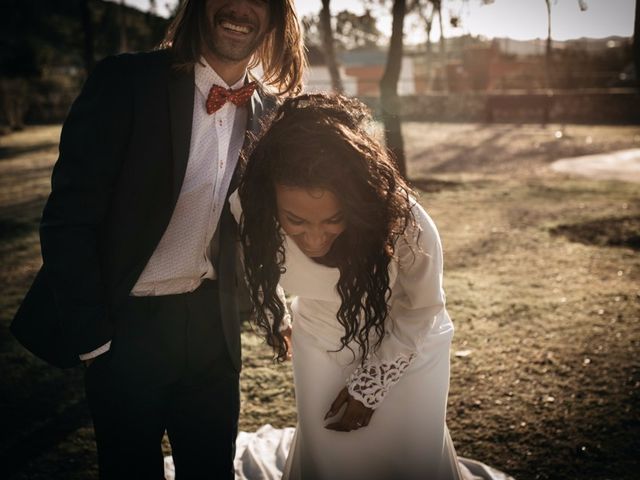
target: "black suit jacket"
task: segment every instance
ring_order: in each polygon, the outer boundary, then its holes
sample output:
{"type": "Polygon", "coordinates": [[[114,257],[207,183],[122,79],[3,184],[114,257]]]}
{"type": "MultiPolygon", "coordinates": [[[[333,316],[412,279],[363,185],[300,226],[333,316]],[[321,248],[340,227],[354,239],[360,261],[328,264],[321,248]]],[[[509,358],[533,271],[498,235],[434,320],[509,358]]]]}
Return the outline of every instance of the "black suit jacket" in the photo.
{"type": "MultiPolygon", "coordinates": [[[[195,86],[193,72],[181,72],[171,67],[171,52],[166,50],[148,53],[120,55],[103,60],[88,79],[64,123],[60,144],[60,154],[53,171],[51,193],[44,210],[40,230],[43,265],[12,322],[11,331],[22,344],[36,355],[56,366],[69,367],[79,363],[78,355],[92,351],[112,339],[114,325],[109,316],[128,296],[168,225],[183,182],[189,153],[195,86]]],[[[226,202],[220,221],[220,245],[217,266],[221,311],[226,340],[236,368],[240,371],[240,331],[236,293],[236,225],[226,202]]],[[[276,101],[258,89],[251,98],[247,133],[258,130],[260,118],[276,101]]]]}

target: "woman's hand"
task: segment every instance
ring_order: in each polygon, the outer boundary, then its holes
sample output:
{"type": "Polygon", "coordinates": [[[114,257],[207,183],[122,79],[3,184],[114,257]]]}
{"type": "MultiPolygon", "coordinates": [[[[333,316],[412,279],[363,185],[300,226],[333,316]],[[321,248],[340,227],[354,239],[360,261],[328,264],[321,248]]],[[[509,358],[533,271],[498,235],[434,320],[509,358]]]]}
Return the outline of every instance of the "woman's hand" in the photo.
{"type": "Polygon", "coordinates": [[[336,415],[345,403],[346,408],[341,418],[337,421],[325,426],[325,428],[337,431],[344,431],[346,432],[359,429],[368,425],[373,414],[374,410],[367,407],[362,403],[351,396],[346,386],[340,392],[332,404],[330,409],[325,416],[325,420],[336,415]]]}
{"type": "MultiPolygon", "coordinates": [[[[292,359],[293,353],[292,341],[291,339],[292,331],[291,326],[287,328],[279,331],[280,335],[283,337],[285,344],[286,351],[286,355],[284,359],[285,361],[289,361],[292,359]]],[[[270,344],[276,345],[277,339],[275,334],[271,332],[270,337],[270,344]]]]}
{"type": "Polygon", "coordinates": [[[286,346],[287,351],[286,358],[287,360],[291,360],[293,355],[293,351],[291,336],[292,335],[292,331],[291,327],[290,327],[285,330],[284,330],[280,333],[283,335],[286,346]]]}

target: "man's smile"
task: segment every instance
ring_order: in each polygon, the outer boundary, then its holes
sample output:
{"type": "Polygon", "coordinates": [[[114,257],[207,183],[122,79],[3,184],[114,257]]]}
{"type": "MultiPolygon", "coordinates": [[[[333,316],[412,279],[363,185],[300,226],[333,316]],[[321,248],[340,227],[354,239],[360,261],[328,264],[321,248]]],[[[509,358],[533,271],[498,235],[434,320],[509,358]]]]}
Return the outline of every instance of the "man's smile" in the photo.
{"type": "Polygon", "coordinates": [[[247,25],[243,25],[227,20],[221,20],[219,23],[220,26],[226,30],[236,33],[244,34],[248,34],[252,32],[253,28],[247,25]]]}

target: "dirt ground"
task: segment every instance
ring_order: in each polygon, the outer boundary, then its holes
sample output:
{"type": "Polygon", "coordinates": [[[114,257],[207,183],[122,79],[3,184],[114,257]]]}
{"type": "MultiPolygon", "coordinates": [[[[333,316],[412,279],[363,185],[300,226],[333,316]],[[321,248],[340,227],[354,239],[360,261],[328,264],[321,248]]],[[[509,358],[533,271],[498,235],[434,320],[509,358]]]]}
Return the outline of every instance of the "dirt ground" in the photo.
{"type": "MultiPolygon", "coordinates": [[[[509,473],[517,479],[636,479],[639,467],[640,401],[640,184],[573,178],[551,172],[548,166],[555,159],[640,146],[640,127],[556,125],[497,125],[409,123],[404,126],[411,180],[421,193],[421,201],[438,225],[445,249],[445,283],[449,310],[457,330],[453,343],[448,423],[458,454],[485,462],[509,473]]],[[[60,371],[49,367],[24,351],[9,335],[8,324],[40,263],[37,222],[49,188],[50,169],[55,160],[59,126],[45,126],[0,137],[0,447],[0,477],[12,479],[97,479],[96,461],[90,417],[84,400],[81,370],[60,371]]],[[[290,365],[272,365],[269,349],[246,327],[244,334],[241,429],[251,431],[268,422],[278,427],[296,425],[290,365]]]]}

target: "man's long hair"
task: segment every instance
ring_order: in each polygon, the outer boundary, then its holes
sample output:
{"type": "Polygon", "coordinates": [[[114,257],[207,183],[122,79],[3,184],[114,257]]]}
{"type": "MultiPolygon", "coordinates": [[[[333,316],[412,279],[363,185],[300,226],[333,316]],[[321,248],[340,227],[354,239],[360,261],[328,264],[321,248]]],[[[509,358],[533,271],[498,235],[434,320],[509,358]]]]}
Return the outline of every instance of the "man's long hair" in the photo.
{"type": "Polygon", "coordinates": [[[385,334],[385,321],[388,317],[390,289],[389,264],[395,253],[395,242],[415,220],[412,213],[411,191],[398,172],[389,152],[367,131],[372,119],[365,106],[357,100],[335,95],[310,94],[284,100],[244,164],[239,194],[243,209],[240,234],[245,256],[245,272],[250,289],[257,324],[280,360],[286,357],[286,348],[279,329],[284,315],[284,305],[275,291],[285,266],[284,236],[278,221],[275,184],[313,189],[318,188],[331,190],[341,202],[347,226],[331,247],[329,255],[340,274],[336,289],[342,302],[335,317],[344,330],[339,349],[348,348],[356,355],[351,345],[357,344],[362,359],[377,348],[385,334]]]}
{"type": "MultiPolygon", "coordinates": [[[[250,69],[261,65],[263,72],[263,83],[272,86],[280,96],[300,93],[303,73],[306,63],[306,57],[300,28],[293,4],[293,0],[269,0],[270,16],[270,24],[269,29],[262,43],[254,54],[249,64],[250,69]]],[[[176,67],[189,68],[199,61],[202,53],[202,39],[207,30],[206,0],[183,0],[174,19],[169,26],[160,48],[169,48],[173,51],[176,67]]]]}

